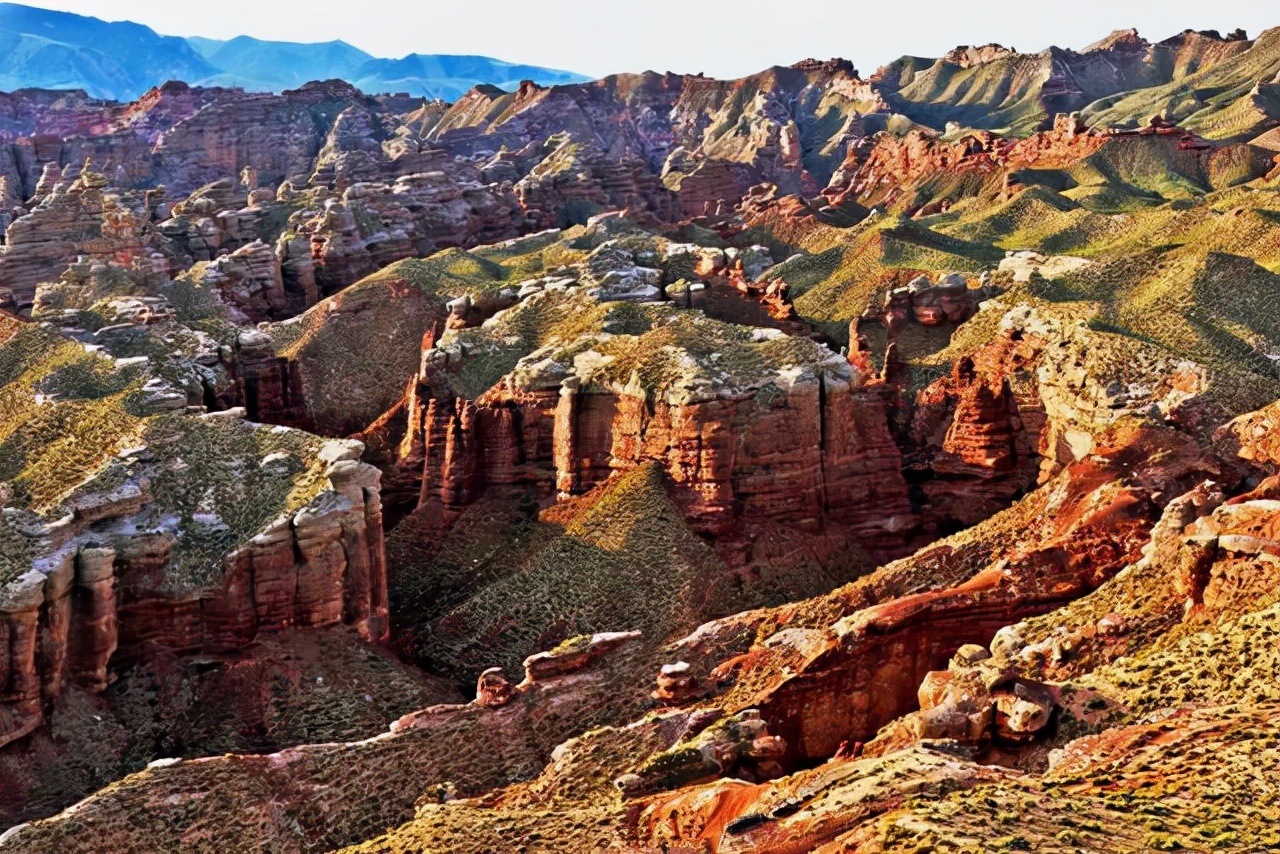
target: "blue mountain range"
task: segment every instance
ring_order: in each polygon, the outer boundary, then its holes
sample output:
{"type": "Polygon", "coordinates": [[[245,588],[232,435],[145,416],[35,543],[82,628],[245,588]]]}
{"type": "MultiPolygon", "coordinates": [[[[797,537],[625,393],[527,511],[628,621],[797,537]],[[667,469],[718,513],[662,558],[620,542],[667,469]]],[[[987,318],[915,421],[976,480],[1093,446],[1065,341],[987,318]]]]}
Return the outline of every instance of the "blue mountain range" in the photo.
{"type": "Polygon", "coordinates": [[[377,58],[342,41],[314,44],[266,41],[244,36],[225,41],[159,35],[147,26],[129,22],[106,22],[96,18],[10,3],[0,3],[0,91],[25,88],[82,89],[93,97],[128,101],[169,80],[181,80],[193,85],[239,87],[253,91],[280,91],[297,87],[311,80],[343,79],[370,94],[395,92],[452,101],[480,82],[512,90],[525,78],[546,85],[580,82],[589,78],[567,71],[510,63],[488,57],[414,54],[398,59],[377,58]]]}

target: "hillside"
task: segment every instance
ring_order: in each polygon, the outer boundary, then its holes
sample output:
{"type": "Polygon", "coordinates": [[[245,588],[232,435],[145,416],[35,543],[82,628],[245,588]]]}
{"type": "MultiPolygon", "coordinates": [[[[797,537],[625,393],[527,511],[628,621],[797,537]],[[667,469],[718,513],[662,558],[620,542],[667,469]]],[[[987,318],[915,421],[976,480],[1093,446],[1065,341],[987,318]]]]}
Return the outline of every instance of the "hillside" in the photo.
{"type": "Polygon", "coordinates": [[[201,80],[218,72],[181,38],[160,36],[147,27],[131,23],[108,23],[98,19],[7,3],[0,4],[0,48],[6,56],[0,79],[0,90],[9,91],[26,88],[83,89],[95,98],[130,100],[166,80],[201,80]]]}
{"type": "Polygon", "coordinates": [[[85,90],[93,98],[127,101],[171,80],[195,85],[237,87],[256,92],[280,92],[315,80],[344,79],[371,93],[406,93],[416,98],[453,100],[473,86],[484,83],[512,90],[525,78],[546,85],[583,81],[582,75],[474,56],[412,55],[397,60],[377,58],[340,41],[320,45],[265,41],[243,36],[226,41],[158,35],[148,27],[3,2],[0,6],[0,50],[6,57],[0,76],[0,92],[32,88],[85,90]]]}

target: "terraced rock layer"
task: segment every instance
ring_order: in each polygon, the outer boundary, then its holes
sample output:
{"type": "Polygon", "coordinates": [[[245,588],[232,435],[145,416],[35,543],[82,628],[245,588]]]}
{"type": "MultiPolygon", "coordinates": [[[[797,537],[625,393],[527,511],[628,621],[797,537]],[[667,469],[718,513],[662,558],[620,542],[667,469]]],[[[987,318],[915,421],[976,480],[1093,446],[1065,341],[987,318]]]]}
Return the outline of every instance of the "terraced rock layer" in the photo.
{"type": "Polygon", "coordinates": [[[735,81],[646,73],[557,88],[476,89],[452,106],[370,97],[332,81],[273,96],[168,85],[127,106],[33,92],[7,97],[0,165],[7,231],[0,274],[0,684],[0,799],[37,816],[110,783],[78,806],[0,836],[0,850],[157,849],[646,851],[1260,849],[1273,846],[1276,499],[1277,210],[1275,30],[1257,37],[1188,32],[1155,45],[1124,31],[1088,48],[1026,55],[991,44],[897,62],[864,79],[848,63],[807,61],[735,81]],[[474,704],[429,706],[453,693],[397,670],[359,643],[387,643],[477,693],[474,704]],[[242,702],[225,714],[202,714],[195,699],[226,689],[242,702]]]}

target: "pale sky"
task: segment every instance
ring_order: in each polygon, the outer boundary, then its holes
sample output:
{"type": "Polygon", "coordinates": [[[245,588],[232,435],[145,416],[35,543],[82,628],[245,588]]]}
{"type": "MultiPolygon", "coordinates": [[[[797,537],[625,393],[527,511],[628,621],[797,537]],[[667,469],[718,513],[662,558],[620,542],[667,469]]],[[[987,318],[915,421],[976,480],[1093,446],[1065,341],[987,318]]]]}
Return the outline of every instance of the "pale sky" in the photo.
{"type": "Polygon", "coordinates": [[[242,34],[264,39],[309,42],[342,39],[374,55],[397,58],[409,53],[482,54],[510,61],[567,69],[594,76],[623,71],[676,71],[732,78],[809,57],[850,59],[865,74],[903,54],[936,56],[959,44],[1001,43],[1029,53],[1052,44],[1080,48],[1119,28],[1135,27],[1153,42],[1189,28],[1229,31],[1242,26],[1252,37],[1264,28],[1280,26],[1280,3],[1270,0],[908,0],[634,0],[418,0],[28,0],[28,4],[115,20],[134,20],[165,34],[225,39],[242,34]]]}

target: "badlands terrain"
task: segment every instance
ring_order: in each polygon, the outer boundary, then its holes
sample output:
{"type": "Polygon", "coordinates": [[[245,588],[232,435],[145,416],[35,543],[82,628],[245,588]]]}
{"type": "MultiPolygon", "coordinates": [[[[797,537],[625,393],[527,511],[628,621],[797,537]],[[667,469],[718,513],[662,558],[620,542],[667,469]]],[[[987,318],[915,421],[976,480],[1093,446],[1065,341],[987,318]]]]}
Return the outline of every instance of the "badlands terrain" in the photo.
{"type": "Polygon", "coordinates": [[[0,824],[0,852],[1060,852],[1280,850],[1280,28],[1255,35],[1188,31],[1159,42],[1122,30],[1085,49],[1019,54],[995,44],[900,60],[866,75],[844,60],[809,60],[735,81],[645,72],[557,86],[474,87],[452,102],[366,93],[336,79],[269,94],[170,82],[125,103],[36,88],[0,95],[0,824]]]}

